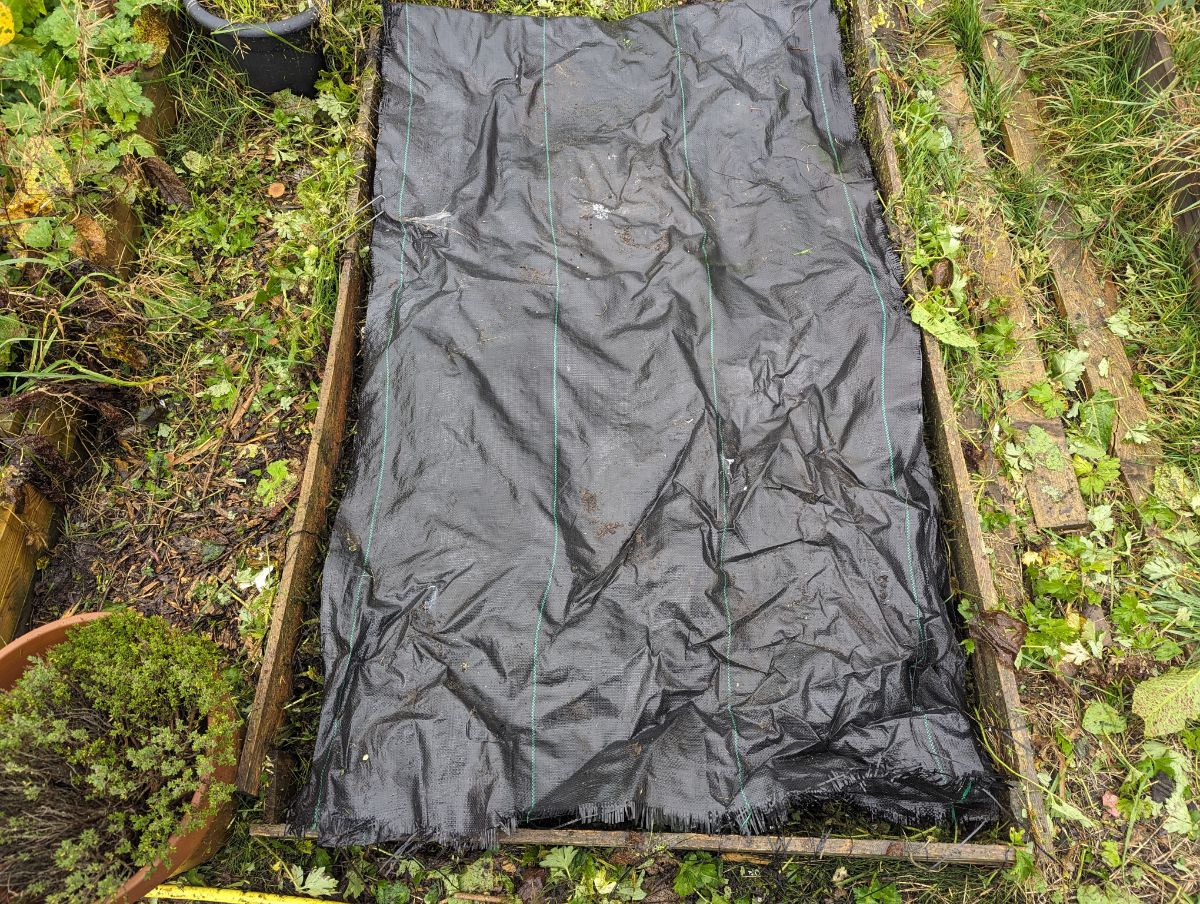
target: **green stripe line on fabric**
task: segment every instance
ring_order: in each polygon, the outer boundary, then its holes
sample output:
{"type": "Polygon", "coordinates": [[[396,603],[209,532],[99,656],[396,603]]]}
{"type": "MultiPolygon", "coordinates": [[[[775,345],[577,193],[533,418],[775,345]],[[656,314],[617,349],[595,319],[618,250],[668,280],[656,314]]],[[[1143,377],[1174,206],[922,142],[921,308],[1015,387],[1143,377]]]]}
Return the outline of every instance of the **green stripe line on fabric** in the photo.
{"type": "MultiPolygon", "coordinates": [[[[730,720],[739,791],[745,810],[740,820],[744,832],[752,819],[753,809],[745,790],[745,772],[740,750],[741,742],[733,702],[732,659],[733,625],[728,595],[728,574],[724,565],[724,550],[728,527],[728,481],[725,470],[716,363],[716,325],[711,262],[707,250],[709,238],[708,230],[705,226],[700,249],[706,276],[707,298],[709,321],[709,343],[711,398],[716,433],[720,527],[717,552],[717,566],[720,578],[720,589],[726,624],[725,664],[726,708],[730,720]]],[[[688,141],[688,115],[681,49],[674,8],[669,12],[675,48],[677,76],[680,91],[682,130],[682,147],[685,169],[686,190],[690,209],[700,219],[695,207],[688,141]]]]}
{"type": "Polygon", "coordinates": [[[552,465],[551,516],[553,524],[552,550],[545,587],[541,596],[533,639],[530,710],[530,797],[529,814],[537,804],[537,776],[536,765],[537,743],[537,693],[539,670],[540,639],[546,605],[551,591],[556,565],[560,534],[558,507],[559,482],[558,477],[559,457],[558,434],[559,407],[558,394],[558,331],[561,289],[559,253],[554,215],[546,74],[547,60],[547,17],[542,17],[542,58],[541,73],[548,223],[552,241],[554,268],[554,295],[552,325],[552,465]]]}
{"type": "MultiPolygon", "coordinates": [[[[868,259],[857,216],[844,177],[836,144],[832,135],[820,64],[815,44],[815,32],[811,1],[807,11],[807,19],[810,32],[810,46],[818,94],[823,111],[824,129],[848,211],[851,224],[863,264],[867,271],[880,308],[882,329],[880,375],[881,417],[887,453],[890,484],[894,493],[898,493],[894,448],[889,425],[886,396],[887,368],[886,348],[888,339],[888,311],[875,272],[868,259]]],[[[919,665],[924,665],[926,638],[924,619],[920,611],[915,574],[909,501],[905,497],[904,501],[904,528],[907,557],[907,574],[909,589],[916,607],[920,652],[919,665]]],[[[917,706],[922,718],[927,746],[940,772],[945,773],[943,762],[933,738],[928,718],[923,708],[917,706]]],[[[910,674],[910,682],[915,681],[910,674]]]]}
{"type": "Polygon", "coordinates": [[[321,781],[318,785],[317,800],[314,806],[312,828],[316,829],[336,737],[340,729],[342,715],[341,704],[352,670],[361,614],[362,597],[368,577],[375,530],[378,518],[390,442],[389,432],[391,389],[390,347],[394,340],[399,302],[406,280],[406,264],[407,228],[404,222],[405,198],[414,105],[411,39],[408,4],[403,6],[405,38],[405,65],[407,76],[407,105],[404,148],[397,204],[397,219],[401,232],[399,281],[391,297],[388,334],[383,356],[384,381],[381,450],[374,494],[370,510],[366,540],[363,550],[362,572],[356,584],[352,607],[351,631],[348,640],[348,661],[335,700],[335,716],[329,735],[329,745],[326,750],[321,781]]]}

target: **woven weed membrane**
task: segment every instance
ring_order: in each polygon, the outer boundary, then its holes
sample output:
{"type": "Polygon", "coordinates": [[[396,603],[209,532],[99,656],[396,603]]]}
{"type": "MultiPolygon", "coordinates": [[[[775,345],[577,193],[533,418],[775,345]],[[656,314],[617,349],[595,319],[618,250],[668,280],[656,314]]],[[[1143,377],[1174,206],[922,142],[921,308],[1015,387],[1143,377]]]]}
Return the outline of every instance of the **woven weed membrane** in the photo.
{"type": "Polygon", "coordinates": [[[949,615],[934,482],[922,435],[921,356],[849,95],[836,18],[827,1],[734,0],[639,15],[620,22],[494,16],[399,4],[386,9],[372,251],[373,278],[362,341],[361,409],[349,485],[334,524],[321,595],[326,692],[309,782],[295,809],[295,829],[316,829],[325,844],[364,844],[416,834],[455,844],[485,843],[514,822],[566,816],[669,828],[756,831],[778,823],[796,805],[835,798],[896,822],[978,822],[995,817],[996,779],[980,756],[964,706],[964,662],[949,615]]]}

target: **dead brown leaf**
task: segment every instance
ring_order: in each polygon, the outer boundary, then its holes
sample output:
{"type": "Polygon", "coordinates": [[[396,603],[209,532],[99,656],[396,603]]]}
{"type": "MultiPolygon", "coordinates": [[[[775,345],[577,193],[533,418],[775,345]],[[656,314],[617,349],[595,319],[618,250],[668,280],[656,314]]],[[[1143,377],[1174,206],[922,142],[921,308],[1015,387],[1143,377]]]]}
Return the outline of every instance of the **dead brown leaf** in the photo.
{"type": "Polygon", "coordinates": [[[140,162],[149,184],[156,189],[161,200],[165,204],[185,211],[193,208],[191,194],[187,187],[171,166],[159,157],[147,157],[140,162]]]}

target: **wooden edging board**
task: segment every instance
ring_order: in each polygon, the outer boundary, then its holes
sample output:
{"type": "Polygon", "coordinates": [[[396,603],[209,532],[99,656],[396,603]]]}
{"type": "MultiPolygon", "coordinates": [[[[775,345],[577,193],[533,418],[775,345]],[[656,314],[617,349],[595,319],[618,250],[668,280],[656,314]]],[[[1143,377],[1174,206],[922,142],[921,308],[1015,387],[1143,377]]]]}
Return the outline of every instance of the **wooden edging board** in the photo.
{"type": "MultiPolygon", "coordinates": [[[[274,608],[264,658],[239,769],[239,789],[256,794],[266,750],[281,721],[291,682],[291,659],[315,556],[315,544],[326,516],[333,473],[345,427],[345,402],[350,390],[361,278],[355,254],[347,253],[334,330],[295,523],[274,608]]],[[[842,857],[1002,867],[1014,864],[1017,850],[1008,844],[943,843],[871,838],[636,832],[617,830],[520,828],[497,837],[498,845],[572,845],[581,847],[692,850],[765,856],[842,857]]],[[[925,393],[935,460],[950,523],[953,568],[960,594],[970,597],[981,612],[1000,608],[984,544],[973,489],[960,444],[957,421],[938,343],[924,333],[925,393]]],[[[1034,771],[1033,754],[1011,664],[985,641],[977,644],[973,658],[984,729],[1006,768],[1015,777],[1008,803],[1018,824],[1031,830],[1038,847],[1049,848],[1050,832],[1034,771]]],[[[853,62],[858,73],[864,132],[886,197],[899,193],[900,175],[890,121],[876,74],[877,64],[866,0],[852,0],[853,62]]],[[[370,145],[379,87],[374,81],[364,92],[363,112],[373,119],[359,125],[370,145]]],[[[289,837],[288,827],[280,823],[253,824],[251,834],[260,837],[289,837]]],[[[909,277],[909,293],[918,298],[927,290],[920,273],[909,277]]],[[[365,171],[360,197],[365,201],[371,173],[365,171]]],[[[898,236],[901,249],[913,247],[898,236]]]]}
{"type": "MultiPolygon", "coordinates": [[[[247,718],[246,733],[239,761],[237,788],[250,795],[258,794],[266,754],[280,725],[292,686],[294,654],[307,598],[310,594],[317,563],[318,544],[327,523],[333,483],[342,449],[351,394],[364,279],[361,249],[371,234],[369,225],[354,232],[347,241],[342,254],[334,318],[296,510],[288,537],[279,588],[275,595],[254,700],[247,718]]],[[[353,140],[361,167],[359,176],[349,194],[348,207],[356,215],[370,207],[377,108],[380,89],[377,67],[380,40],[377,28],[369,35],[366,66],[363,73],[360,109],[353,140]]]]}
{"type": "MultiPolygon", "coordinates": [[[[981,619],[1002,610],[975,497],[975,492],[962,448],[958,421],[938,342],[923,331],[924,385],[931,455],[942,490],[944,520],[951,553],[952,574],[958,594],[968,599],[981,619]]],[[[1052,832],[1036,773],[1034,754],[1011,658],[992,644],[987,634],[978,634],[972,660],[982,727],[990,747],[1010,776],[1009,808],[1018,826],[1028,830],[1037,851],[1044,855],[1052,849],[1052,832]]],[[[892,124],[879,74],[881,70],[869,0],[850,0],[852,84],[860,115],[860,126],[879,181],[884,202],[901,195],[902,179],[892,124]]],[[[914,298],[921,298],[929,289],[920,270],[906,265],[908,293],[914,298]]],[[[916,241],[890,220],[894,241],[906,261],[916,241]]]]}
{"type": "MultiPolygon", "coordinates": [[[[586,847],[631,850],[648,853],[660,851],[704,851],[713,853],[811,858],[837,857],[1000,867],[1015,863],[1015,851],[1010,845],[925,842],[867,838],[716,834],[580,829],[542,829],[518,828],[498,836],[497,844],[504,847],[525,845],[586,847]]],[[[281,824],[256,824],[249,829],[252,836],[271,838],[293,837],[286,826],[281,824]]],[[[304,838],[317,838],[316,832],[306,832],[304,838]]]]}

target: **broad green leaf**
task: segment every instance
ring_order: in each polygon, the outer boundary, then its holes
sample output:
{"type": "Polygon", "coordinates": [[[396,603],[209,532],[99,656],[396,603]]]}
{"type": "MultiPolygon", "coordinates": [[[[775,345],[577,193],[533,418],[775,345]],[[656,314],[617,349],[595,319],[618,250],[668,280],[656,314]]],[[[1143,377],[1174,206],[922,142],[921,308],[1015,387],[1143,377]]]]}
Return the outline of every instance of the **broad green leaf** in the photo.
{"type": "Polygon", "coordinates": [[[1144,720],[1144,733],[1150,737],[1163,736],[1183,730],[1189,720],[1200,717],[1200,667],[1170,672],[1141,682],[1134,690],[1132,701],[1132,711],[1144,720]]]}
{"type": "Polygon", "coordinates": [[[14,359],[14,345],[27,334],[27,330],[20,320],[10,314],[0,314],[0,366],[8,367],[14,359]]]}
{"type": "Polygon", "coordinates": [[[1027,431],[1024,446],[1026,452],[1050,470],[1056,470],[1062,467],[1064,463],[1061,451],[1053,439],[1043,427],[1036,425],[1031,425],[1027,431]]]}
{"type": "Polygon", "coordinates": [[[561,846],[550,849],[538,864],[554,872],[560,872],[564,874],[569,874],[576,857],[577,851],[573,846],[561,846]]]}
{"type": "Polygon", "coordinates": [[[1127,724],[1125,717],[1109,704],[1101,700],[1094,700],[1087,706],[1082,721],[1082,728],[1090,733],[1096,735],[1118,733],[1124,730],[1127,724]]]}
{"type": "Polygon", "coordinates": [[[1081,885],[1076,892],[1076,904],[1141,904],[1140,899],[1129,892],[1114,885],[1101,886],[1093,885],[1081,885]]]}
{"type": "Polygon", "coordinates": [[[310,870],[302,883],[296,885],[296,891],[301,894],[311,895],[317,897],[330,897],[338,891],[338,881],[327,873],[325,867],[319,866],[310,870]]]}
{"type": "Polygon", "coordinates": [[[1053,373],[1065,390],[1069,392],[1074,390],[1083,374],[1088,357],[1087,352],[1077,349],[1069,349],[1053,354],[1052,359],[1052,367],[1053,373]]]}
{"type": "Polygon", "coordinates": [[[1039,406],[1047,417],[1056,418],[1065,412],[1067,407],[1065,402],[1047,379],[1029,386],[1027,393],[1030,401],[1039,406]]]}
{"type": "Polygon", "coordinates": [[[956,318],[952,313],[946,310],[932,298],[926,298],[914,305],[912,309],[912,318],[915,323],[943,344],[959,348],[974,348],[978,346],[978,342],[956,318]]]}
{"type": "Polygon", "coordinates": [[[1116,413],[1116,398],[1110,393],[1102,389],[1090,399],[1080,404],[1080,432],[1095,445],[1107,451],[1111,447],[1116,413]]]}
{"type": "Polygon", "coordinates": [[[1113,516],[1113,506],[1109,504],[1095,506],[1089,509],[1087,517],[1089,521],[1097,531],[1104,533],[1112,532],[1115,528],[1115,520],[1113,516]]]}
{"type": "Polygon", "coordinates": [[[1079,824],[1090,830],[1094,830],[1098,827],[1095,822],[1076,806],[1056,796],[1048,796],[1047,801],[1047,807],[1051,814],[1058,818],[1068,820],[1079,824]]]}
{"type": "Polygon", "coordinates": [[[407,885],[399,881],[377,883],[374,889],[376,904],[408,904],[411,898],[411,891],[407,885]]]}
{"type": "Polygon", "coordinates": [[[1107,326],[1112,333],[1118,337],[1124,339],[1128,339],[1132,337],[1134,333],[1138,331],[1136,326],[1132,323],[1129,310],[1126,308],[1122,308],[1106,319],[1107,326]]]}

